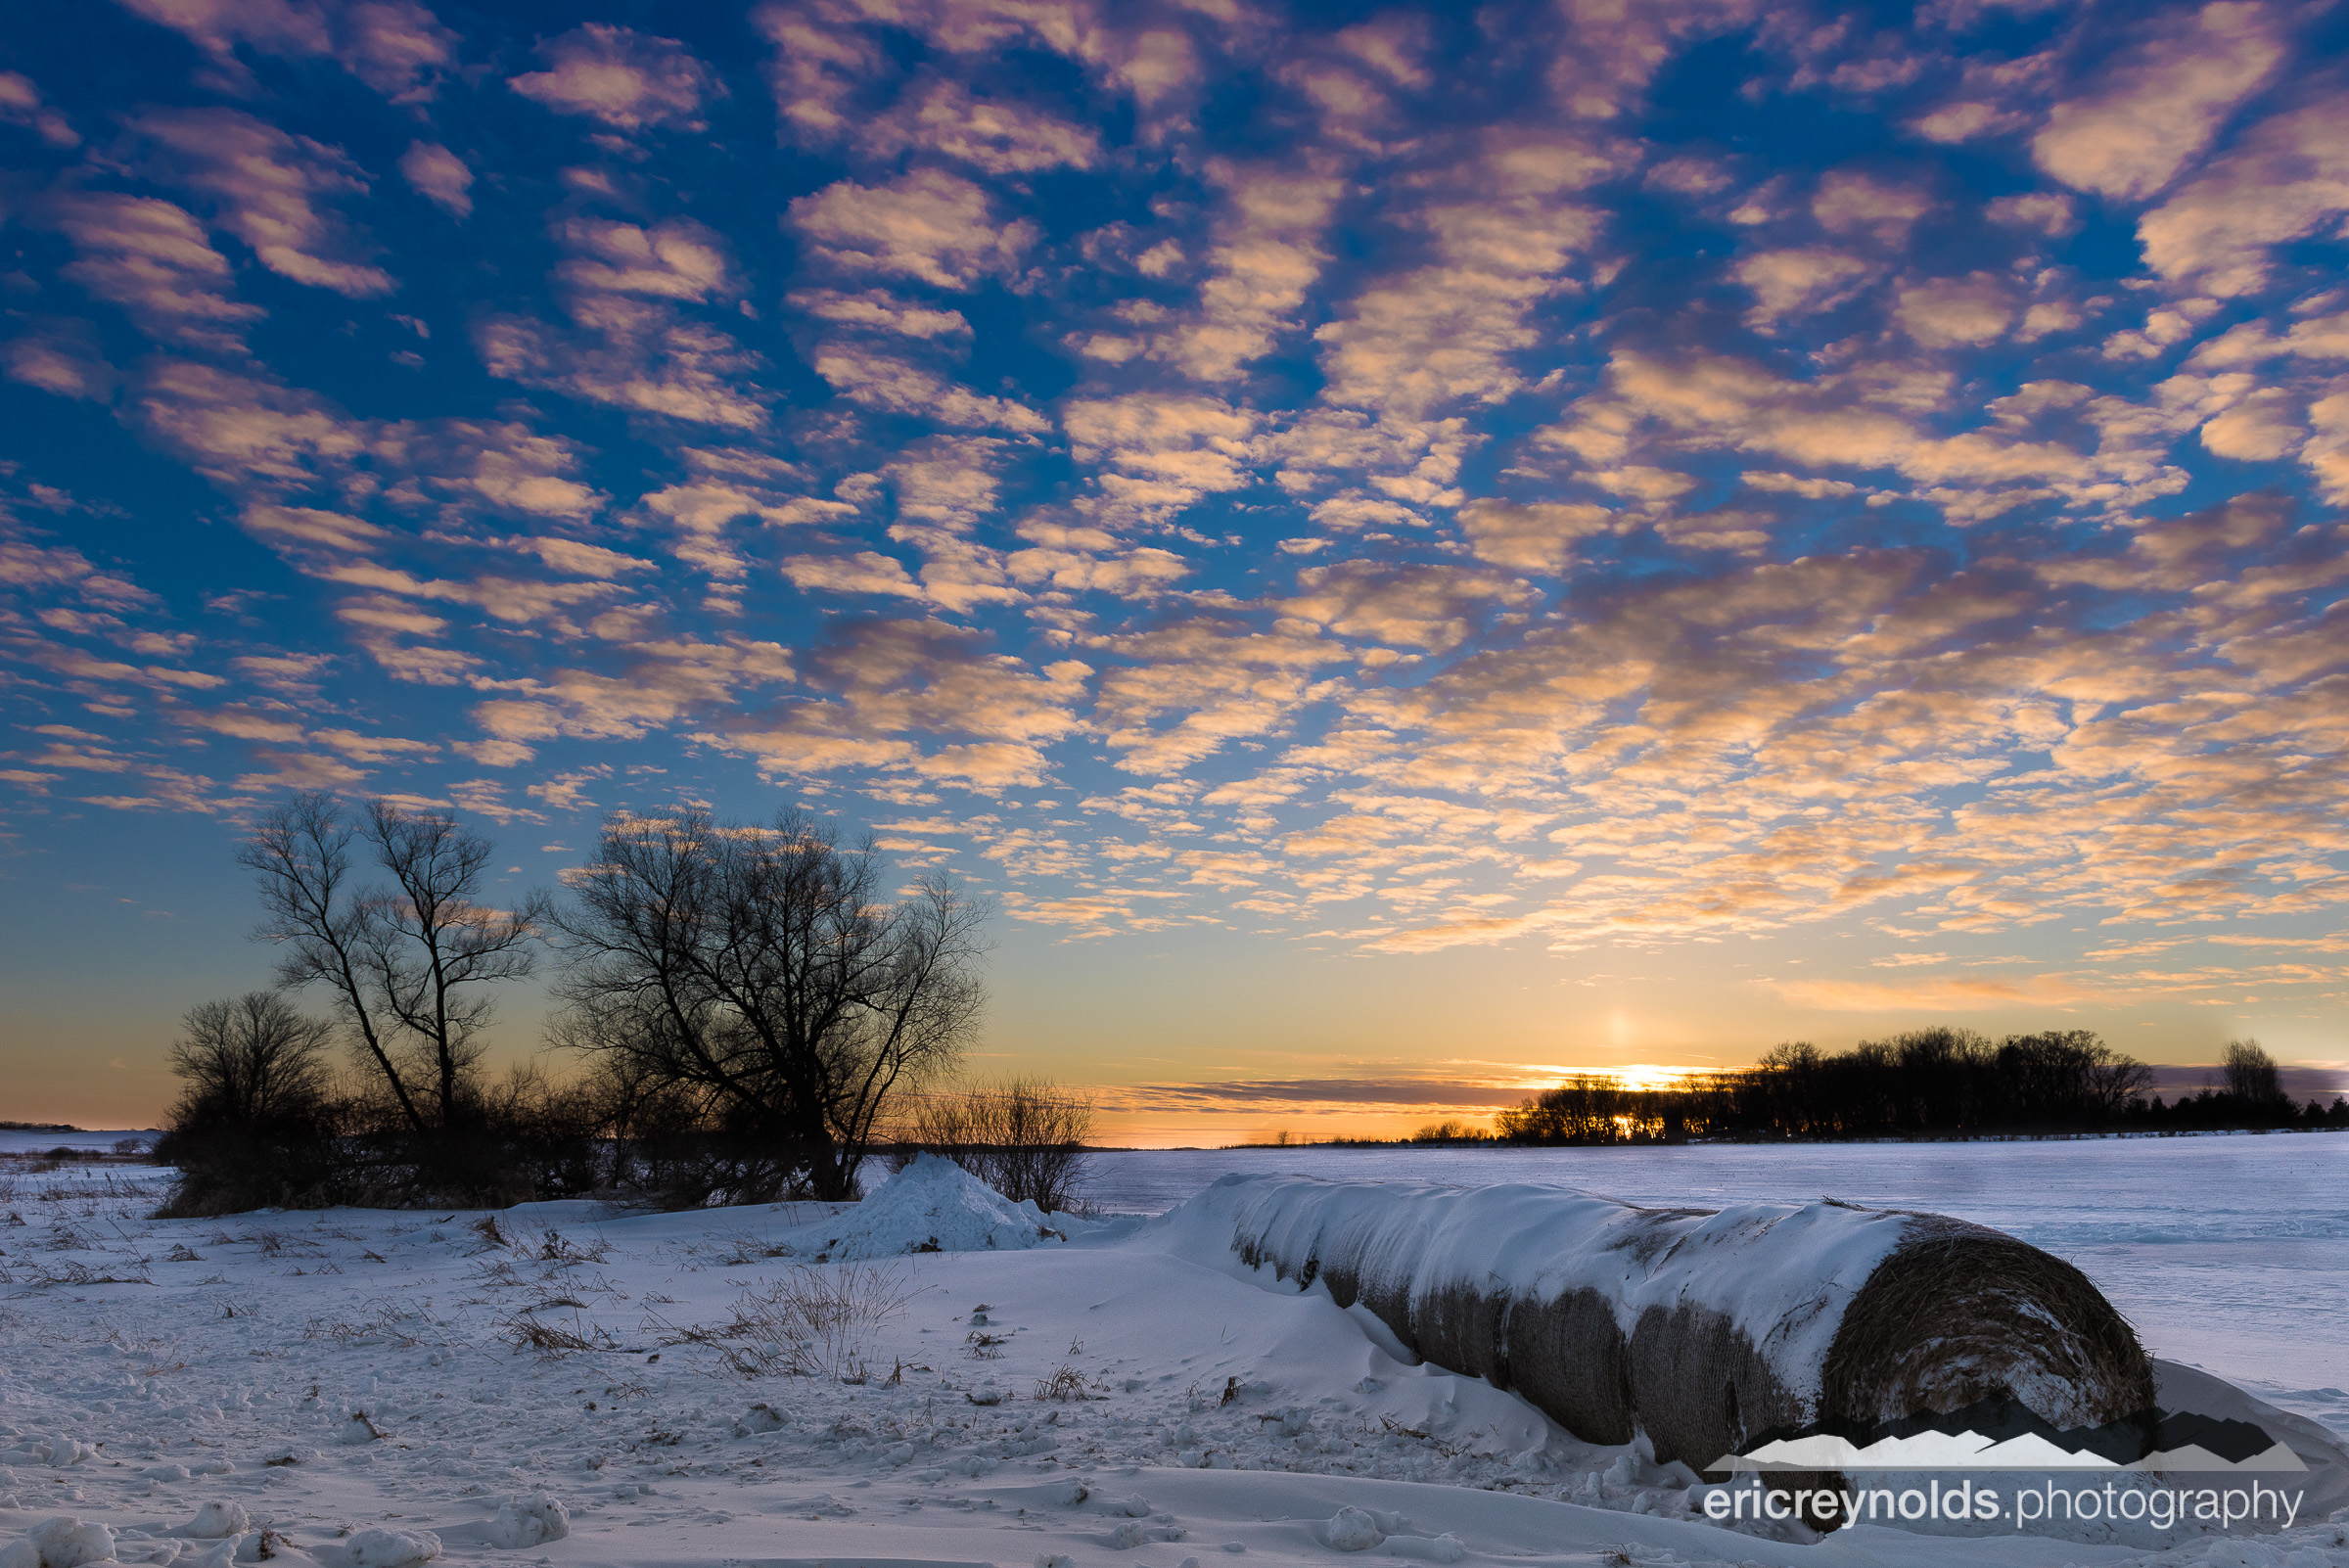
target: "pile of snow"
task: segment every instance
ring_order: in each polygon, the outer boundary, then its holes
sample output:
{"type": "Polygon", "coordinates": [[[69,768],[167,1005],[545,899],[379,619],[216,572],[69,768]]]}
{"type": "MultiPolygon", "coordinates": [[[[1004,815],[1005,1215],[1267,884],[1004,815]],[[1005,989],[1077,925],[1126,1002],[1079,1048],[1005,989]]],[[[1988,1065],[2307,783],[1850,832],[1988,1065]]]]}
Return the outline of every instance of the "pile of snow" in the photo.
{"type": "Polygon", "coordinates": [[[1332,1518],[1321,1525],[1317,1533],[1322,1544],[1333,1550],[1347,1552],[1367,1550],[1381,1544],[1386,1538],[1369,1511],[1354,1506],[1343,1506],[1332,1518]]]}
{"type": "Polygon", "coordinates": [[[842,1261],[866,1260],[919,1253],[1024,1249],[1066,1240],[1072,1226],[1082,1223],[1063,1215],[1045,1216],[1031,1199],[1013,1203],[947,1159],[923,1153],[875,1192],[824,1223],[821,1239],[822,1257],[842,1261]]]}
{"type": "Polygon", "coordinates": [[[44,1439],[35,1439],[16,1448],[0,1452],[0,1462],[32,1464],[40,1463],[62,1468],[76,1466],[98,1455],[97,1446],[66,1435],[44,1439]]]}
{"type": "Polygon", "coordinates": [[[240,1503],[215,1499],[204,1502],[191,1522],[180,1529],[179,1534],[190,1539],[214,1541],[242,1535],[250,1529],[251,1523],[247,1510],[240,1503]]]}
{"type": "Polygon", "coordinates": [[[1403,1556],[1445,1564],[1457,1563],[1465,1554],[1465,1547],[1450,1533],[1431,1537],[1415,1532],[1408,1519],[1397,1512],[1349,1506],[1342,1506],[1334,1517],[1315,1526],[1313,1532],[1322,1545],[1338,1552],[1359,1552],[1385,1545],[1390,1556],[1403,1556]]]}
{"type": "Polygon", "coordinates": [[[0,1549],[0,1568],[79,1568],[115,1557],[115,1536],[107,1526],[70,1517],[55,1517],[29,1531],[23,1539],[0,1549]]]}
{"type": "Polygon", "coordinates": [[[502,1502],[488,1530],[492,1544],[505,1549],[529,1548],[568,1537],[570,1516],[566,1505],[540,1488],[523,1497],[512,1498],[502,1502]]]}
{"type": "Polygon", "coordinates": [[[345,1553],[348,1568],[414,1568],[438,1556],[442,1550],[438,1537],[431,1531],[395,1531],[378,1527],[361,1530],[348,1539],[345,1553]]]}

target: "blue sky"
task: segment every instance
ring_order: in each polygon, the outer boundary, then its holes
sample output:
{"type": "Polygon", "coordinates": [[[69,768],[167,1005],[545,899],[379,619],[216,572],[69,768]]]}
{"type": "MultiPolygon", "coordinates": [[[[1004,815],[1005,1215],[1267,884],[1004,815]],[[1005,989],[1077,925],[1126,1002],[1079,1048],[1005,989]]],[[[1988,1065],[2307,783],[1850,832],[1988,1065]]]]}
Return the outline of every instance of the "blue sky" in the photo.
{"type": "MultiPolygon", "coordinates": [[[[413,0],[127,0],[29,15],[0,44],[0,864],[16,1115],[152,1116],[175,1013],[266,975],[231,848],[254,812],[300,787],[449,806],[499,839],[513,887],[557,885],[607,813],[703,802],[741,817],[799,802],[872,830],[901,867],[953,869],[1000,899],[991,1032],[977,1064],[1098,1083],[1119,1126],[1153,1140],[1371,1125],[1498,1102],[1563,1066],[1727,1065],[1790,1036],[1835,1042],[1925,1022],[2095,1028],[2152,1060],[2197,1061],[2248,1031],[2293,1061],[2349,1064],[2343,820],[2349,472],[2349,115],[2336,13],[2234,0],[2194,7],[1498,4],[1462,8],[847,0],[696,8],[430,8],[413,0]]],[[[504,1051],[534,1048],[536,1000],[515,994],[504,1051]]]]}

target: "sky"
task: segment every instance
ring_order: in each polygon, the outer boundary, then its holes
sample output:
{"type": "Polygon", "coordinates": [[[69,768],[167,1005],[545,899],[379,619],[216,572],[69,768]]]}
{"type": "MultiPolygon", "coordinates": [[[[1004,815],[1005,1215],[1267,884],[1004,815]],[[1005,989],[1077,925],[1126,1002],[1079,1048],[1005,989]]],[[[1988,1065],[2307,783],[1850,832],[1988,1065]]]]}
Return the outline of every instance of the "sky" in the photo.
{"type": "MultiPolygon", "coordinates": [[[[2349,16],[2332,6],[1554,0],[1411,8],[1219,0],[773,0],[738,5],[453,8],[406,0],[97,0],[18,15],[0,52],[0,1115],[141,1126],[169,1096],[161,1056],[184,1007],[267,981],[235,845],[258,812],[305,788],[452,809],[499,844],[497,895],[562,885],[609,814],[697,804],[747,820],[798,804],[874,836],[899,875],[948,872],[996,901],[989,1021],[970,1067],[1092,1085],[1110,1135],[1148,1144],[1387,1130],[1489,1111],[1568,1071],[1733,1067],[1786,1038],[1838,1045],[1913,1027],[2090,1028],[2150,1062],[2201,1064],[2240,1034],[2319,1075],[2349,1069],[2349,16]]],[[[501,1058],[538,1050],[542,992],[505,997],[501,1058]]]]}

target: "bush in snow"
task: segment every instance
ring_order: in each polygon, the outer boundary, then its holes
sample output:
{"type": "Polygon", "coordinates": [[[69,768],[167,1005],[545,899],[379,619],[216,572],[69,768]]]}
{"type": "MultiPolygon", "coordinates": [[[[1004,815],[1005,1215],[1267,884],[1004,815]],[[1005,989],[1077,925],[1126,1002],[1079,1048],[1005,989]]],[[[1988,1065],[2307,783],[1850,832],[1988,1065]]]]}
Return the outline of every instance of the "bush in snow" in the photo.
{"type": "Polygon", "coordinates": [[[502,1502],[488,1529],[492,1545],[508,1549],[526,1548],[566,1538],[569,1533],[569,1514],[565,1505],[542,1489],[523,1497],[511,1498],[502,1502]]]}
{"type": "Polygon", "coordinates": [[[0,1550],[0,1568],[78,1568],[115,1557],[115,1536],[106,1526],[69,1517],[55,1517],[32,1529],[23,1539],[0,1550]]]}

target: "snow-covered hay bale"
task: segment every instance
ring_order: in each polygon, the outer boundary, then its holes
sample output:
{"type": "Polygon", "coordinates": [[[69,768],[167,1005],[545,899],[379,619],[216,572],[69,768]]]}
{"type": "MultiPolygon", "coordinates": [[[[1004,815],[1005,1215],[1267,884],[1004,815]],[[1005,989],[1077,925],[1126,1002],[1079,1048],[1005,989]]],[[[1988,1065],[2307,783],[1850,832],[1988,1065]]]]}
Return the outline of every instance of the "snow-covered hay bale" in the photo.
{"type": "Polygon", "coordinates": [[[2001,1232],[1944,1217],[1829,1202],[1709,1210],[1642,1208],[1566,1188],[1528,1185],[1459,1188],[1418,1183],[1231,1176],[1194,1201],[1227,1219],[1241,1259],[1307,1287],[1319,1278],[1341,1306],[1363,1305],[1421,1359],[1512,1389],[1586,1442],[1620,1445],[1644,1434],[1659,1463],[1679,1460],[1701,1472],[1765,1436],[1824,1426],[1852,1430],[2010,1399],[2058,1428],[2092,1427],[2141,1415],[2154,1407],[2153,1375],[2132,1329],[2077,1268],[2001,1232]]]}

